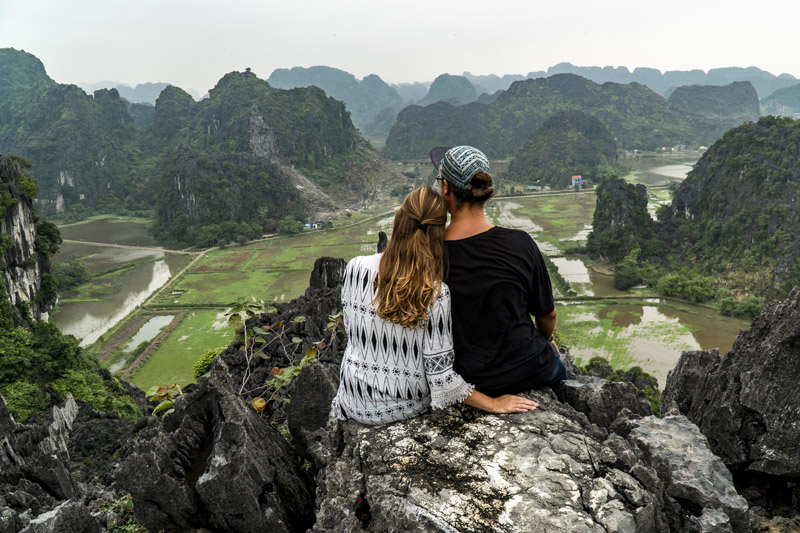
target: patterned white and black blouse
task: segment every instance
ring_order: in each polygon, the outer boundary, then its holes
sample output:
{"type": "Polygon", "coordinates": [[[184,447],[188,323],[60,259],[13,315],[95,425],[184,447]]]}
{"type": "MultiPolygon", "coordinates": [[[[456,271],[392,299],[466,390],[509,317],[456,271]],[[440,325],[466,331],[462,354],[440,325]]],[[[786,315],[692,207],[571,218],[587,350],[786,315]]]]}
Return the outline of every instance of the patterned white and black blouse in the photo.
{"type": "Polygon", "coordinates": [[[432,306],[426,322],[421,327],[413,329],[389,322],[379,317],[376,313],[374,280],[378,270],[381,254],[354,257],[347,265],[341,294],[343,315],[348,341],[341,365],[339,390],[332,403],[331,417],[341,419],[353,419],[365,424],[376,425],[407,419],[419,415],[430,406],[440,409],[463,400],[473,392],[474,386],[467,383],[452,369],[454,357],[452,337],[449,288],[443,282],[441,293],[432,306]]]}

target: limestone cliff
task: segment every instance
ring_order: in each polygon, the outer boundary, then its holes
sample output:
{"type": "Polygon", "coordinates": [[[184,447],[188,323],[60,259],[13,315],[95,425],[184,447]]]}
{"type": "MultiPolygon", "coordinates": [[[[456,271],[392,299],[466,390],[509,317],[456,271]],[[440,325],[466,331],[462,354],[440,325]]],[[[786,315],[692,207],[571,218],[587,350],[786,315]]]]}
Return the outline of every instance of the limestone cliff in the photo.
{"type": "MultiPolygon", "coordinates": [[[[797,301],[779,305],[737,343],[743,355],[711,372],[737,368],[731,378],[705,383],[709,388],[727,383],[731,394],[716,395],[711,413],[745,412],[735,403],[744,397],[748,412],[760,412],[740,424],[727,414],[713,414],[715,435],[706,440],[706,424],[695,425],[693,410],[703,411],[701,386],[707,367],[684,362],[684,371],[695,369],[684,390],[696,393],[694,406],[686,416],[674,411],[661,418],[651,415],[648,401],[631,385],[588,376],[566,381],[556,396],[549,389],[529,392],[540,408],[522,415],[492,415],[461,404],[407,421],[373,428],[350,422],[327,423],[328,407],[338,385],[338,368],[346,339],[326,326],[341,304],[337,282],[342,276],[342,261],[327,259],[316,264],[311,287],[304,296],[248,321],[247,326],[286,332],[302,350],[324,337],[319,357],[286,386],[274,391],[265,381],[274,377],[272,367],[285,365],[290,354],[277,338],[257,357],[249,357],[243,341],[235,342],[215,360],[209,377],[177,399],[174,412],[162,418],[150,417],[135,424],[94,416],[83,407],[75,417],[73,404],[53,413],[54,423],[39,427],[17,425],[0,404],[0,470],[4,491],[0,496],[0,531],[111,530],[108,513],[97,512],[98,503],[116,496],[105,488],[110,481],[131,493],[136,518],[151,531],[165,530],[362,532],[367,531],[514,532],[533,531],[644,532],[661,531],[702,532],[794,531],[800,524],[795,479],[785,486],[783,506],[775,509],[746,478],[734,478],[716,451],[721,440],[759,440],[750,448],[754,466],[775,464],[769,450],[792,450],[796,400],[787,392],[797,378],[797,301]],[[746,396],[758,397],[767,379],[778,371],[773,362],[779,360],[786,378],[778,381],[785,410],[756,407],[746,396]],[[55,448],[47,472],[32,467],[41,456],[34,443],[55,448]],[[761,346],[782,356],[762,359],[746,353],[761,346]],[[260,413],[249,404],[258,396],[268,400],[260,413]],[[97,463],[91,452],[115,458],[97,463]],[[765,431],[781,441],[762,439],[765,431]]],[[[779,459],[793,477],[798,468],[796,455],[781,453],[779,459]]]]}
{"type": "Polygon", "coordinates": [[[58,230],[50,224],[39,220],[33,210],[32,201],[36,194],[36,187],[30,179],[25,176],[21,167],[24,163],[17,159],[0,156],[0,236],[0,267],[3,273],[4,284],[14,310],[15,323],[19,324],[23,318],[19,310],[27,308],[33,318],[46,318],[56,301],[55,285],[50,274],[49,256],[54,253],[60,241],[58,230]]]}

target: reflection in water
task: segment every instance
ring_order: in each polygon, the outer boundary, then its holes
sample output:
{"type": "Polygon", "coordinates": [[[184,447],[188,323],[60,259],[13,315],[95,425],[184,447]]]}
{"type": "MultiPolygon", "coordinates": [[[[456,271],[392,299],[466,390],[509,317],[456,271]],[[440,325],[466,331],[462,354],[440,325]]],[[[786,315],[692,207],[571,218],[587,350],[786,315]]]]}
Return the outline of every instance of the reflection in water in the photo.
{"type": "Polygon", "coordinates": [[[585,241],[588,239],[588,235],[592,232],[593,226],[590,224],[585,224],[583,229],[578,232],[575,236],[563,239],[563,241],[572,241],[574,242],[585,241]]]}
{"type": "Polygon", "coordinates": [[[146,224],[135,222],[119,222],[108,219],[102,219],[59,228],[63,239],[70,240],[79,240],[92,242],[156,248],[161,248],[160,243],[147,233],[147,228],[146,224]]]}
{"type": "Polygon", "coordinates": [[[129,353],[134,351],[142,342],[150,341],[155,338],[162,329],[168,325],[174,319],[175,315],[156,315],[148,320],[131,339],[127,346],[123,350],[129,353]]]}
{"type": "Polygon", "coordinates": [[[491,207],[491,214],[498,222],[499,226],[510,228],[520,229],[529,233],[540,233],[543,229],[527,216],[519,216],[513,211],[520,209],[522,206],[516,203],[508,201],[499,201],[491,207]]]}
{"type": "Polygon", "coordinates": [[[621,328],[625,328],[638,324],[642,322],[643,314],[642,306],[629,306],[608,306],[604,307],[599,311],[598,315],[600,319],[610,319],[613,326],[621,328]]]}
{"type": "Polygon", "coordinates": [[[692,166],[685,164],[673,164],[656,167],[647,170],[652,173],[664,176],[683,179],[685,178],[688,172],[692,170],[692,166]]]}
{"type": "Polygon", "coordinates": [[[561,275],[576,291],[580,296],[593,296],[594,294],[590,287],[592,282],[589,272],[582,260],[576,259],[568,259],[564,257],[554,257],[550,259],[556,267],[561,275]]]}
{"type": "Polygon", "coordinates": [[[598,304],[562,304],[570,307],[559,329],[569,345],[573,356],[581,359],[582,365],[595,356],[629,362],[624,367],[638,365],[656,377],[663,391],[667,374],[680,357],[682,351],[719,348],[722,355],[729,350],[738,331],[739,322],[706,317],[701,313],[709,313],[703,308],[693,308],[698,314],[649,305],[639,306],[616,304],[599,306],[595,318],[603,327],[586,327],[594,324],[592,309],[596,309],[598,304]]]}
{"type": "Polygon", "coordinates": [[[64,333],[73,335],[81,340],[80,346],[87,346],[95,342],[100,336],[144,301],[170,278],[170,269],[166,260],[145,263],[119,275],[119,284],[123,287],[135,287],[132,289],[124,290],[112,296],[110,300],[101,302],[80,302],[60,304],[52,320],[64,333]]]}

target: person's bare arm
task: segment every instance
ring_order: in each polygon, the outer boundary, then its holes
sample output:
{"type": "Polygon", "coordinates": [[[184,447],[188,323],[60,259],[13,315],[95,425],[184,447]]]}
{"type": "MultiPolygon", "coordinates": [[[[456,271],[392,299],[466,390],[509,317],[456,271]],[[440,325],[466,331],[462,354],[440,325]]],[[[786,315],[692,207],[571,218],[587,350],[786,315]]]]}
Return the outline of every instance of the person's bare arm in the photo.
{"type": "Polygon", "coordinates": [[[539,317],[535,317],[535,323],[536,327],[540,332],[546,339],[550,339],[553,334],[556,324],[556,315],[557,315],[555,307],[548,315],[546,315],[539,317]]]}
{"type": "Polygon", "coordinates": [[[538,403],[523,397],[514,395],[505,395],[495,398],[486,395],[476,390],[465,399],[464,403],[490,413],[521,413],[538,408],[538,403]]]}

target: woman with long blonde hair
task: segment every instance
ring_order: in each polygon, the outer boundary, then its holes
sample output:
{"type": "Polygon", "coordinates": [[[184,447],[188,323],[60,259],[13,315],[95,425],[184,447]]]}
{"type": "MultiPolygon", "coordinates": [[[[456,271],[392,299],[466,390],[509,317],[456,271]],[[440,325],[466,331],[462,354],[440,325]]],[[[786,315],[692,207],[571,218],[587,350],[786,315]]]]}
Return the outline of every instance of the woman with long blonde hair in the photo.
{"type": "Polygon", "coordinates": [[[538,407],[535,402],[518,396],[508,395],[492,398],[482,394],[452,369],[454,360],[449,288],[443,282],[446,266],[444,234],[448,210],[441,195],[430,187],[421,187],[409,194],[395,216],[391,240],[383,253],[353,258],[346,267],[342,291],[342,310],[348,341],[341,365],[339,390],[332,403],[331,416],[375,425],[411,418],[425,411],[428,407],[441,408],[461,401],[487,411],[499,413],[524,412],[538,407]]]}

